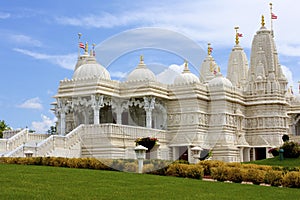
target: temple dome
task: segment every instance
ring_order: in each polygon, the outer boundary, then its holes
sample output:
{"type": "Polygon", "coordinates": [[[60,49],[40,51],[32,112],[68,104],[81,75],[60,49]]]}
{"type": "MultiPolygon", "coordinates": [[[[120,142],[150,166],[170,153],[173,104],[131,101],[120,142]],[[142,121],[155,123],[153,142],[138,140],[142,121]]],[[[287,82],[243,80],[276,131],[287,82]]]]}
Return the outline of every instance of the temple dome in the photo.
{"type": "Polygon", "coordinates": [[[91,56],[90,56],[84,61],[86,61],[85,64],[80,65],[75,71],[73,75],[73,79],[78,79],[94,77],[98,77],[102,79],[104,79],[111,80],[109,72],[102,66],[96,61],[95,57],[91,56]]]}
{"type": "Polygon", "coordinates": [[[147,80],[152,81],[156,81],[156,77],[154,73],[150,70],[147,67],[144,63],[143,61],[143,57],[141,56],[140,62],[136,68],[127,76],[127,80],[125,81],[142,81],[147,80]]]}
{"type": "Polygon", "coordinates": [[[211,86],[222,86],[231,87],[233,86],[230,80],[224,77],[223,77],[221,73],[217,73],[216,76],[216,77],[209,81],[208,85],[211,86]]]}
{"type": "Polygon", "coordinates": [[[199,78],[197,76],[190,72],[190,70],[189,70],[187,62],[185,62],[185,67],[182,73],[177,76],[176,77],[174,81],[174,84],[178,84],[193,83],[200,83],[199,78]]]}

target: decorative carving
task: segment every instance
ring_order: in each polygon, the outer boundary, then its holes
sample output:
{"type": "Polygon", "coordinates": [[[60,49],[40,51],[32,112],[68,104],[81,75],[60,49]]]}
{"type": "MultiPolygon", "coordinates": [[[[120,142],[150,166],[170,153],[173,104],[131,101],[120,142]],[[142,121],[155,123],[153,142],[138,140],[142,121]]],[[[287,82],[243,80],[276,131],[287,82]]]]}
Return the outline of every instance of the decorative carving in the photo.
{"type": "Polygon", "coordinates": [[[144,97],[144,108],[146,112],[146,126],[147,128],[151,128],[152,126],[152,110],[154,109],[155,103],[155,97],[144,97]]]}

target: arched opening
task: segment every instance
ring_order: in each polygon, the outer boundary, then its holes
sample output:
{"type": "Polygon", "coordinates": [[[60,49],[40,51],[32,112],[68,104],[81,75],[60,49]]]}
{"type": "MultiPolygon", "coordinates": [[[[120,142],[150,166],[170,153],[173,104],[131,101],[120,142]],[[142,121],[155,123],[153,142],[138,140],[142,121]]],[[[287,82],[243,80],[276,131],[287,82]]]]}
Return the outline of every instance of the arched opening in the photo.
{"type": "Polygon", "coordinates": [[[115,118],[113,116],[112,107],[107,105],[105,105],[105,106],[101,108],[100,113],[100,123],[114,123],[115,125],[116,121],[115,118]]]}

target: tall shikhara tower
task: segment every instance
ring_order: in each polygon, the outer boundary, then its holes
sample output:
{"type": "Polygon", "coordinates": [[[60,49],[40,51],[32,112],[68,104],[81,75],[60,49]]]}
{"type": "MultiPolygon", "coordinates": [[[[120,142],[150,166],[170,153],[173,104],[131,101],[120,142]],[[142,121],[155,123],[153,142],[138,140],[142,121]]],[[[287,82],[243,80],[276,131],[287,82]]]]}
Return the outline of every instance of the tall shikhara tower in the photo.
{"type": "Polygon", "coordinates": [[[287,132],[287,115],[286,113],[288,105],[285,96],[287,89],[287,80],[282,72],[281,65],[280,67],[278,56],[273,37],[273,31],[269,30],[265,27],[264,16],[262,16],[261,24],[261,28],[257,31],[252,43],[250,62],[250,66],[248,76],[248,85],[245,91],[245,96],[247,108],[246,113],[246,136],[251,145],[274,146],[281,144],[281,135],[287,132]]]}

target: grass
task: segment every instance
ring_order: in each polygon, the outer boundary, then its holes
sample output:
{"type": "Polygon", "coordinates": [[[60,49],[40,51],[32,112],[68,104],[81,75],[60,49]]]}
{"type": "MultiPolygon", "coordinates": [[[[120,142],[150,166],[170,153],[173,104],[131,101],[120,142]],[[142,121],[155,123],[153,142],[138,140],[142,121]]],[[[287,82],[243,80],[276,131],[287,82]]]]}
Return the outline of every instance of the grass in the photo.
{"type": "Polygon", "coordinates": [[[300,167],[300,158],[284,158],[284,160],[280,160],[278,156],[276,157],[262,160],[252,161],[250,163],[262,165],[281,166],[284,167],[300,167]]]}
{"type": "Polygon", "coordinates": [[[56,167],[4,164],[0,164],[0,185],[1,183],[0,199],[103,199],[107,200],[112,199],[145,199],[203,199],[207,200],[212,199],[226,199],[230,200],[239,199],[253,199],[257,200],[262,199],[297,199],[300,195],[300,189],[271,187],[263,186],[240,184],[204,181],[191,179],[169,177],[141,174],[95,170],[62,168],[56,167]]]}

